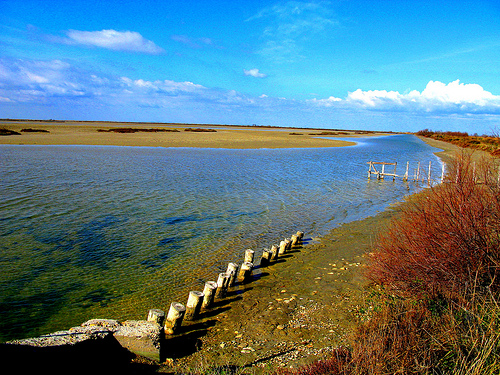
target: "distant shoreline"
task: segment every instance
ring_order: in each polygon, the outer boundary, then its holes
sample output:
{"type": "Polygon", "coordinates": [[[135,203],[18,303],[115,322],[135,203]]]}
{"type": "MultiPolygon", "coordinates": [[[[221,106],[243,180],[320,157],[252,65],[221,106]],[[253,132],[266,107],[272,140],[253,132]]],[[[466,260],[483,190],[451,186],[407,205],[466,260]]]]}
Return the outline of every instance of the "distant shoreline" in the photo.
{"type": "Polygon", "coordinates": [[[250,126],[240,125],[161,123],[110,122],[90,121],[23,120],[7,119],[0,119],[0,128],[12,130],[20,134],[0,137],[0,144],[21,145],[99,145],[122,146],[167,147],[222,148],[232,149],[289,148],[317,148],[350,146],[356,143],[343,140],[327,139],[318,137],[343,137],[341,138],[388,135],[397,133],[353,130],[306,128],[288,128],[254,125],[250,126]]]}

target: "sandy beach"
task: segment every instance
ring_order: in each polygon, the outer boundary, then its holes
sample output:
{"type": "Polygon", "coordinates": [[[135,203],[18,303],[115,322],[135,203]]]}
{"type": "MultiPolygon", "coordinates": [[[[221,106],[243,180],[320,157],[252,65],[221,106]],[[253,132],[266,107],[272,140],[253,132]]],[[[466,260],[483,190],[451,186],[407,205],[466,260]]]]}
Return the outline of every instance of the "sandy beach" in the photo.
{"type": "Polygon", "coordinates": [[[320,137],[354,137],[374,135],[381,135],[381,133],[308,129],[293,129],[266,127],[250,127],[223,125],[208,125],[137,123],[93,122],[11,121],[0,121],[0,127],[18,132],[20,135],[0,136],[0,144],[33,145],[103,145],[126,146],[161,147],[188,147],[242,149],[257,148],[301,148],[324,147],[337,147],[353,145],[353,143],[346,141],[326,139],[320,137]],[[124,128],[126,132],[116,132],[124,128]]]}

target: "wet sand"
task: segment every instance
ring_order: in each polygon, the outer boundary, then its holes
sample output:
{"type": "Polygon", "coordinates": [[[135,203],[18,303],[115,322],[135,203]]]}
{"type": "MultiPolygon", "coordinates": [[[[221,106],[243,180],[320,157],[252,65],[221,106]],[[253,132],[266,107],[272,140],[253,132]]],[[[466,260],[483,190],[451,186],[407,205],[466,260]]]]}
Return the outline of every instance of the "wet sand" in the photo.
{"type": "Polygon", "coordinates": [[[49,145],[103,145],[157,147],[185,147],[238,149],[259,148],[301,148],[324,147],[337,147],[353,145],[353,143],[339,140],[323,139],[319,138],[324,136],[351,137],[373,135],[378,135],[382,133],[373,133],[367,134],[362,132],[307,129],[291,129],[267,127],[250,127],[218,125],[135,123],[89,122],[0,121],[0,126],[20,133],[20,135],[0,136],[0,144],[49,145]],[[117,133],[109,130],[118,128],[128,128],[138,131],[133,133],[117,133]],[[45,130],[48,132],[22,132],[23,129],[45,130]],[[139,131],[148,129],[158,129],[163,131],[139,131]],[[195,129],[199,131],[186,131],[186,129],[195,129]]]}
{"type": "Polygon", "coordinates": [[[304,246],[295,248],[276,263],[266,268],[258,270],[258,276],[251,282],[233,289],[225,299],[202,319],[194,324],[182,326],[183,332],[167,340],[166,353],[168,358],[158,371],[179,373],[198,372],[211,373],[207,369],[219,367],[245,367],[245,373],[265,373],[280,367],[297,367],[329,356],[334,348],[349,343],[349,336],[359,319],[371,307],[368,285],[362,274],[367,254],[376,240],[377,234],[387,228],[389,221],[399,213],[396,206],[374,217],[342,225],[316,243],[306,236],[304,246]]]}

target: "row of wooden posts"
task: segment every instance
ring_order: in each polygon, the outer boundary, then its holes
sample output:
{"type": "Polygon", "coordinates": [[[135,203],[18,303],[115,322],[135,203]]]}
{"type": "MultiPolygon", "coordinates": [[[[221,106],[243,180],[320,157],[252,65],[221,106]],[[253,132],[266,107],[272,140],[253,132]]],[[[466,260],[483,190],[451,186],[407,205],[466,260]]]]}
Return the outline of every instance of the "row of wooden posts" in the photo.
{"type": "MultiPolygon", "coordinates": [[[[228,289],[237,283],[244,284],[250,280],[254,266],[254,262],[255,254],[254,250],[247,249],[244,255],[244,259],[240,267],[237,263],[229,263],[226,272],[219,273],[217,281],[206,281],[203,291],[190,291],[186,305],[178,302],[172,302],[165,318],[164,310],[154,309],[149,310],[148,316],[147,320],[153,322],[157,323],[164,327],[165,334],[172,335],[176,333],[184,320],[190,321],[198,319],[199,315],[202,310],[208,310],[213,307],[215,299],[222,299],[226,296],[228,289]]],[[[274,245],[269,249],[264,249],[260,261],[260,267],[265,267],[278,260],[279,257],[289,251],[292,247],[302,243],[304,234],[301,230],[285,239],[278,245],[274,245]]]]}
{"type": "MultiPolygon", "coordinates": [[[[375,162],[371,161],[366,163],[369,164],[368,177],[370,179],[372,174],[376,175],[378,179],[382,179],[386,176],[392,177],[393,181],[398,177],[403,179],[403,181],[408,181],[412,179],[409,168],[409,162],[406,163],[406,170],[404,175],[397,175],[396,171],[397,167],[397,163],[381,162],[375,162]],[[393,172],[386,172],[385,169],[386,166],[394,166],[393,172]],[[377,171],[376,165],[380,165],[381,169],[377,171]]],[[[427,183],[431,184],[432,181],[431,176],[431,166],[432,164],[430,160],[427,169],[423,166],[421,166],[421,162],[417,162],[417,168],[414,169],[413,177],[413,181],[416,182],[422,181],[423,183],[427,178],[427,183]]],[[[441,184],[444,180],[445,172],[445,165],[443,162],[442,167],[442,171],[440,180],[441,184]]]]}

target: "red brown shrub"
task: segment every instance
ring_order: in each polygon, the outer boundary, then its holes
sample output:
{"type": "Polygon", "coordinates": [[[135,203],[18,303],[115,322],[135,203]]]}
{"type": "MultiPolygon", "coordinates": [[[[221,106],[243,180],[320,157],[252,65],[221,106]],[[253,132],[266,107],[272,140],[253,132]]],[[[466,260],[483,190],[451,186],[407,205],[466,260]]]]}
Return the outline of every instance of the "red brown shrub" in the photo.
{"type": "Polygon", "coordinates": [[[478,287],[489,287],[496,288],[495,282],[500,265],[500,189],[491,172],[491,166],[484,162],[477,166],[471,162],[470,155],[463,154],[457,158],[448,175],[449,182],[432,188],[414,198],[403,208],[401,217],[392,224],[389,230],[380,237],[368,269],[368,278],[403,295],[416,295],[432,297],[441,296],[453,299],[463,296],[466,289],[471,292],[478,287]]]}

